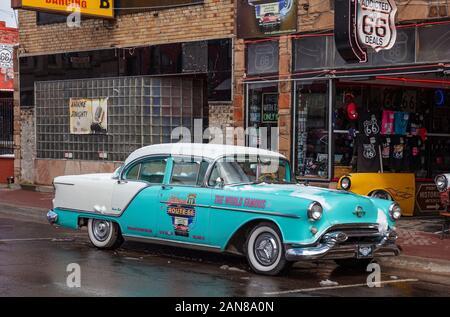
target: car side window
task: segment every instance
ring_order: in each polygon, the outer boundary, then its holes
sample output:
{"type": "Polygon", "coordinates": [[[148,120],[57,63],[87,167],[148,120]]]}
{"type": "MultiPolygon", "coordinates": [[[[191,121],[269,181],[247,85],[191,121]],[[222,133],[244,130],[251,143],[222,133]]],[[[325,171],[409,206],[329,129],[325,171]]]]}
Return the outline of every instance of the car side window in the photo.
{"type": "Polygon", "coordinates": [[[136,164],[136,165],[129,169],[125,174],[124,179],[129,180],[136,180],[138,179],[141,166],[141,164],[136,164]]]}
{"type": "Polygon", "coordinates": [[[170,179],[170,184],[175,185],[195,186],[197,185],[200,168],[200,162],[194,162],[190,161],[186,162],[180,162],[176,160],[174,162],[171,180],[170,179]]]}
{"type": "Polygon", "coordinates": [[[165,158],[161,158],[159,159],[155,159],[150,161],[142,162],[139,177],[138,179],[153,184],[162,184],[164,179],[165,172],[167,163],[165,158]]]}

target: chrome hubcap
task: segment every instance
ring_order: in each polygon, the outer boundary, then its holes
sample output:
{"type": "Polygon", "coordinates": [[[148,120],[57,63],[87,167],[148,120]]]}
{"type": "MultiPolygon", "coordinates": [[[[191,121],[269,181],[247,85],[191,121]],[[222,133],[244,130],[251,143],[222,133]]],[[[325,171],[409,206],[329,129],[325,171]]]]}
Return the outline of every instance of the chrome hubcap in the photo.
{"type": "Polygon", "coordinates": [[[92,223],[93,229],[93,234],[95,238],[99,241],[103,242],[108,238],[110,231],[110,223],[106,221],[102,220],[93,220],[93,225],[92,223]]]}
{"type": "Polygon", "coordinates": [[[268,233],[263,233],[256,239],[254,247],[254,253],[257,260],[261,265],[268,266],[273,265],[276,261],[279,253],[279,249],[277,244],[276,239],[272,234],[268,233]]]}

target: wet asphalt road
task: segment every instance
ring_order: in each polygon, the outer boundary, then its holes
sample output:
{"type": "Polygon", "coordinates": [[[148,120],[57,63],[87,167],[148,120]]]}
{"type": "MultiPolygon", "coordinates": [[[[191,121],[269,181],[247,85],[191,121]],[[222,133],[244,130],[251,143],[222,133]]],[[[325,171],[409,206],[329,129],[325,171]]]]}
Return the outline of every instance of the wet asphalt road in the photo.
{"type": "Polygon", "coordinates": [[[182,297],[213,296],[217,297],[244,296],[258,297],[267,296],[450,296],[450,278],[441,276],[422,275],[412,272],[396,272],[382,267],[382,280],[386,283],[379,288],[370,288],[365,285],[368,273],[340,269],[331,262],[312,263],[297,265],[285,276],[277,277],[258,276],[250,272],[243,258],[136,243],[126,243],[117,251],[99,251],[92,247],[88,241],[86,231],[69,231],[40,223],[28,222],[15,218],[8,218],[0,213],[0,296],[161,296],[182,297]],[[81,268],[81,288],[68,288],[66,282],[68,274],[66,270],[70,263],[78,263],[81,268]],[[319,282],[328,280],[337,283],[324,288],[319,282]]]}

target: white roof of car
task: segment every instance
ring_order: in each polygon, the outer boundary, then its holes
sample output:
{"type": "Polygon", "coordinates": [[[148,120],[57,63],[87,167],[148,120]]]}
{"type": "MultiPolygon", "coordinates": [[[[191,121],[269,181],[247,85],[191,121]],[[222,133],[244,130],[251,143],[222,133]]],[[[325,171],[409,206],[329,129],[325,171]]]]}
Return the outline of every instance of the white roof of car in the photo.
{"type": "Polygon", "coordinates": [[[153,145],[141,148],[132,153],[125,162],[126,165],[142,157],[156,155],[181,155],[201,157],[208,159],[214,160],[227,155],[249,155],[269,157],[280,158],[286,158],[279,153],[267,150],[255,148],[231,145],[211,144],[185,143],[176,143],[172,144],[165,144],[153,145]]]}

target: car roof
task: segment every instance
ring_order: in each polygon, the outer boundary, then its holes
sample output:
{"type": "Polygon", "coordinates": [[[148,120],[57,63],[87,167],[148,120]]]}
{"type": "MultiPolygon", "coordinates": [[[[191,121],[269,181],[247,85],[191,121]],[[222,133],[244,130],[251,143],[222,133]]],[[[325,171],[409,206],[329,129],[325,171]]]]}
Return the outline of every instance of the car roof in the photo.
{"type": "Polygon", "coordinates": [[[126,165],[142,157],[157,155],[181,155],[201,157],[212,160],[217,159],[226,155],[250,155],[280,158],[286,158],[279,153],[267,150],[255,148],[231,145],[213,144],[185,143],[174,143],[172,144],[164,144],[152,145],[141,148],[131,153],[125,162],[126,165]]]}

